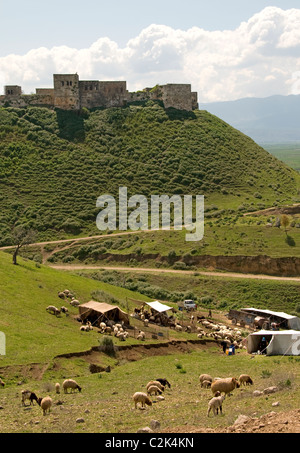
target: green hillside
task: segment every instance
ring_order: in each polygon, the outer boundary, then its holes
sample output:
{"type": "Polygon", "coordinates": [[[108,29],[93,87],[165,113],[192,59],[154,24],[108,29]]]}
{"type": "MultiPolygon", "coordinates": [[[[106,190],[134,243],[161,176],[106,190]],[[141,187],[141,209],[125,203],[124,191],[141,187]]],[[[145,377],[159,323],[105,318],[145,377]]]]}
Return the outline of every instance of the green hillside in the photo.
{"type": "Polygon", "coordinates": [[[80,325],[73,317],[78,314],[78,308],[74,307],[58,298],[57,292],[66,289],[72,291],[81,303],[89,301],[99,295],[102,302],[104,297],[108,302],[117,302],[119,306],[127,311],[128,305],[126,298],[133,298],[141,300],[149,300],[149,298],[132,291],[116,287],[110,284],[98,282],[84,277],[77,276],[64,272],[60,272],[31,262],[20,259],[18,266],[12,265],[10,255],[0,252],[0,331],[6,335],[6,356],[0,356],[0,367],[5,365],[47,362],[59,354],[84,351],[99,344],[99,335],[93,330],[87,335],[79,330],[80,325]],[[69,316],[54,317],[45,310],[48,305],[54,305],[59,308],[64,304],[69,310],[69,316]]]}
{"type": "Polygon", "coordinates": [[[131,106],[90,112],[85,111],[80,114],[39,108],[18,109],[0,108],[0,182],[1,186],[0,245],[8,245],[12,243],[11,230],[13,225],[23,224],[37,231],[39,240],[43,240],[99,233],[95,223],[97,213],[96,200],[100,195],[109,193],[117,197],[119,186],[128,186],[128,195],[142,194],[148,197],[153,194],[199,194],[205,196],[206,211],[218,210],[224,213],[230,210],[244,211],[271,206],[291,203],[297,201],[300,184],[300,175],[268,153],[249,138],[206,111],[184,112],[171,109],[167,111],[157,104],[151,102],[144,106],[131,106]]]}

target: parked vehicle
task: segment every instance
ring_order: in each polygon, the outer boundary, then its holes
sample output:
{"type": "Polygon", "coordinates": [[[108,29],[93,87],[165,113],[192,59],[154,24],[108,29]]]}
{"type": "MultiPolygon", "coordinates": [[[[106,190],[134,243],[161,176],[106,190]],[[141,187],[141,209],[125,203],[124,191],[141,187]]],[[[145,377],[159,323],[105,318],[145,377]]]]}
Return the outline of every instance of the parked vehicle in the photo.
{"type": "Polygon", "coordinates": [[[187,299],[189,300],[184,300],[184,304],[183,305],[186,310],[193,310],[197,308],[197,306],[195,302],[193,301],[195,300],[187,299]]]}

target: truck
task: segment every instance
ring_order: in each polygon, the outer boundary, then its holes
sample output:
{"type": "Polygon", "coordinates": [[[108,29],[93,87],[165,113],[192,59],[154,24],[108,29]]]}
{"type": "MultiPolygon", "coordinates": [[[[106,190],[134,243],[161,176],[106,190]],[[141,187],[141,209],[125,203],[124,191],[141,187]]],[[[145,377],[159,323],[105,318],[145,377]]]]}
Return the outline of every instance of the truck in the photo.
{"type": "Polygon", "coordinates": [[[231,320],[233,325],[239,324],[242,328],[246,325],[254,329],[258,328],[266,330],[270,330],[271,322],[270,317],[266,316],[257,315],[257,314],[241,310],[230,309],[227,315],[228,319],[231,320]]]}

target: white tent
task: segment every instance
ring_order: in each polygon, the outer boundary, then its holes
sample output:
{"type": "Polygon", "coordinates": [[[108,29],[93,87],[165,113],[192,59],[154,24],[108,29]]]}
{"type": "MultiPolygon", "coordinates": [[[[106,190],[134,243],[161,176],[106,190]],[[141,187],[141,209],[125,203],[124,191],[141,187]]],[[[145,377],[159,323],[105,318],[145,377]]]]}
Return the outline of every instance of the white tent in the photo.
{"type": "Polygon", "coordinates": [[[283,312],[277,312],[263,309],[249,308],[243,308],[242,311],[247,311],[251,313],[254,313],[258,315],[267,315],[273,317],[279,318],[286,322],[286,327],[291,329],[298,330],[300,331],[300,318],[296,316],[290,315],[283,312]]]}
{"type": "Polygon", "coordinates": [[[268,344],[266,351],[266,355],[300,355],[300,331],[292,330],[273,331],[267,330],[262,330],[250,334],[247,338],[247,353],[254,353],[260,350],[260,344],[263,337],[267,340],[268,344]]]}
{"type": "Polygon", "coordinates": [[[172,307],[166,305],[161,303],[158,301],[155,301],[151,302],[146,302],[147,306],[148,305],[156,311],[160,313],[170,310],[172,310],[172,307]]]}

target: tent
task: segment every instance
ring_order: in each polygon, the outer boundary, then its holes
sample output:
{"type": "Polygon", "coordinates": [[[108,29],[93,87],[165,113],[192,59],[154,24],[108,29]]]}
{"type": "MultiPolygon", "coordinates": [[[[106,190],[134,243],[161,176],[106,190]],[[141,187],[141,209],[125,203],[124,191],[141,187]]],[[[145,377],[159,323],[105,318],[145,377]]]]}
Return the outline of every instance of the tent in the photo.
{"type": "Polygon", "coordinates": [[[160,313],[170,310],[172,310],[172,307],[166,305],[161,303],[158,301],[155,301],[151,302],[146,302],[147,306],[148,305],[154,310],[160,313]]]}
{"type": "Polygon", "coordinates": [[[300,355],[300,331],[294,330],[271,331],[269,330],[262,330],[250,334],[247,338],[247,353],[254,353],[260,350],[260,342],[264,336],[268,343],[266,350],[266,355],[300,355]]]}
{"type": "Polygon", "coordinates": [[[277,312],[263,309],[249,308],[242,308],[241,311],[247,311],[247,312],[255,314],[264,316],[266,315],[276,322],[280,323],[282,327],[284,327],[288,329],[292,329],[300,331],[300,318],[296,316],[290,315],[283,312],[277,312]]]}
{"type": "Polygon", "coordinates": [[[80,318],[84,321],[87,317],[91,321],[93,325],[96,325],[103,321],[111,320],[117,322],[124,321],[125,324],[129,325],[129,318],[128,314],[121,310],[118,306],[110,305],[106,303],[100,303],[92,300],[88,302],[78,306],[79,310],[80,318]]]}

